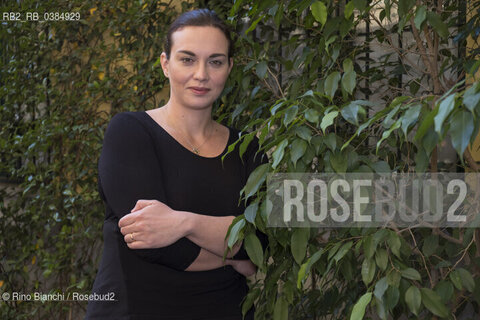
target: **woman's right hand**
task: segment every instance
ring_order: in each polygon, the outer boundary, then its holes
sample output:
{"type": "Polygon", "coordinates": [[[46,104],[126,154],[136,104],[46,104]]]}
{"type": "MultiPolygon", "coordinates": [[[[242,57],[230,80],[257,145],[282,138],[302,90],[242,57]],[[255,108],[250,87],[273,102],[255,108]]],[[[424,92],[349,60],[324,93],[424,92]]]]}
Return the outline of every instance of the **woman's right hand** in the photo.
{"type": "Polygon", "coordinates": [[[228,260],[229,264],[238,272],[246,277],[250,276],[256,273],[257,267],[249,260],[228,260]]]}

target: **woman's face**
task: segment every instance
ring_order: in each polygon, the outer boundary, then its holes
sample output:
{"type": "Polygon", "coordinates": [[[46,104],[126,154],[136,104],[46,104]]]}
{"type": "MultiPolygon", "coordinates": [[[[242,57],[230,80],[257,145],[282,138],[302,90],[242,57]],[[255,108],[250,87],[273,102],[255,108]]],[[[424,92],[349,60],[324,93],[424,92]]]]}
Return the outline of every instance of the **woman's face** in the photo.
{"type": "Polygon", "coordinates": [[[162,67],[165,74],[169,79],[170,85],[170,98],[173,102],[189,108],[201,109],[210,107],[214,101],[218,98],[224,87],[227,78],[233,65],[233,59],[228,59],[228,41],[222,31],[217,28],[208,26],[187,26],[172,33],[172,43],[170,59],[167,59],[166,54],[162,52],[161,61],[162,67]]]}

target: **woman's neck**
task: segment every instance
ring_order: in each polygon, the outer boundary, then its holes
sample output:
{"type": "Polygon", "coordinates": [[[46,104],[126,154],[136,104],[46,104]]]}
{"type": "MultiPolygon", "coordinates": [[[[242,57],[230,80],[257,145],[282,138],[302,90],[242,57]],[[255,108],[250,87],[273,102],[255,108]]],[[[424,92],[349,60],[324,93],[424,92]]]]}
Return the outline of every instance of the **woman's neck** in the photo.
{"type": "Polygon", "coordinates": [[[203,138],[211,133],[212,128],[211,107],[197,110],[181,106],[173,103],[170,100],[167,104],[160,108],[162,115],[168,126],[172,127],[174,130],[178,130],[184,134],[189,138],[193,140],[202,140],[203,138]]]}

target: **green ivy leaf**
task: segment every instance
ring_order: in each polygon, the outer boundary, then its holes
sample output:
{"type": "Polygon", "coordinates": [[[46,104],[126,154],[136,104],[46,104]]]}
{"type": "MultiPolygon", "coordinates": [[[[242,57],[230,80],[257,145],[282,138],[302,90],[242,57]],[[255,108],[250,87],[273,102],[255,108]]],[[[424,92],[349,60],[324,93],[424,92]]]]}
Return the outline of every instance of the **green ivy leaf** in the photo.
{"type": "Polygon", "coordinates": [[[372,258],[375,252],[377,244],[374,240],[372,236],[371,235],[366,237],[365,237],[362,242],[366,258],[372,258]]]}
{"type": "Polygon", "coordinates": [[[452,283],[450,281],[442,280],[435,285],[435,292],[439,295],[443,302],[444,303],[446,303],[451,300],[454,290],[452,283]]]}
{"type": "Polygon", "coordinates": [[[410,106],[404,114],[404,115],[399,118],[401,122],[401,127],[403,132],[405,136],[405,138],[407,138],[408,130],[409,127],[413,124],[417,122],[419,117],[422,106],[420,105],[413,105],[415,106],[410,106]]]}
{"type": "Polygon", "coordinates": [[[387,267],[388,261],[388,256],[387,251],[383,249],[379,249],[376,253],[375,256],[375,260],[378,267],[383,271],[385,271],[387,267]]]}
{"type": "Polygon", "coordinates": [[[372,293],[368,292],[361,296],[360,298],[354,306],[352,310],[352,314],[351,315],[350,320],[362,320],[365,314],[365,311],[367,306],[370,302],[372,297],[372,293]]]}
{"type": "Polygon", "coordinates": [[[378,300],[382,301],[383,300],[383,296],[388,287],[387,277],[384,277],[377,281],[374,291],[374,295],[378,300]]]}
{"type": "Polygon", "coordinates": [[[231,228],[228,240],[228,247],[230,248],[234,247],[233,246],[240,238],[241,233],[245,225],[245,221],[246,220],[242,219],[238,221],[231,227],[231,228]]]}
{"type": "Polygon", "coordinates": [[[295,130],[295,134],[302,139],[310,143],[310,142],[312,138],[312,134],[311,130],[307,127],[303,125],[299,126],[296,126],[295,130]]]}
{"type": "Polygon", "coordinates": [[[274,309],[273,315],[273,319],[276,320],[288,320],[288,305],[287,301],[285,301],[284,297],[281,296],[277,298],[274,309]]]}
{"type": "Polygon", "coordinates": [[[392,252],[398,257],[400,257],[400,253],[401,241],[397,233],[393,232],[391,232],[387,241],[392,252]]]}
{"type": "Polygon", "coordinates": [[[459,268],[458,271],[459,274],[462,280],[463,287],[469,291],[469,292],[473,292],[475,288],[475,282],[470,272],[463,268],[459,268]]]}
{"type": "Polygon", "coordinates": [[[324,142],[327,146],[332,152],[335,151],[336,147],[336,135],[332,132],[325,137],[324,142]]]}
{"type": "Polygon", "coordinates": [[[153,65],[153,69],[154,68],[156,67],[160,64],[161,60],[160,56],[159,56],[153,65]]]}
{"type": "Polygon", "coordinates": [[[474,125],[473,116],[470,112],[462,110],[462,111],[456,113],[451,120],[450,123],[449,133],[451,137],[451,141],[454,148],[457,152],[460,157],[463,158],[463,154],[469,143],[474,129],[474,125]]]}
{"type": "Polygon", "coordinates": [[[319,121],[319,117],[320,115],[317,110],[310,108],[305,112],[305,117],[309,122],[316,123],[319,121]]]}
{"type": "Polygon", "coordinates": [[[336,71],[335,71],[328,75],[328,76],[325,81],[324,90],[325,93],[327,97],[331,100],[332,100],[338,88],[338,83],[341,77],[340,73],[336,71]]]}
{"type": "Polygon", "coordinates": [[[450,279],[454,285],[458,290],[462,290],[463,289],[462,280],[459,272],[457,271],[459,270],[453,270],[449,275],[450,279]]]}
{"type": "Polygon", "coordinates": [[[417,173],[421,172],[425,172],[429,164],[429,158],[424,148],[420,147],[415,156],[415,161],[416,165],[415,166],[415,170],[417,173]]]}
{"type": "Polygon", "coordinates": [[[233,14],[237,13],[244,1],[242,0],[235,0],[230,12],[230,15],[235,15],[233,14]]]}
{"type": "Polygon", "coordinates": [[[263,263],[263,249],[260,241],[256,235],[257,234],[251,233],[244,238],[245,249],[250,259],[253,263],[259,267],[261,267],[263,263]]]}
{"type": "Polygon", "coordinates": [[[244,188],[245,192],[247,198],[255,194],[260,186],[265,180],[270,166],[268,162],[257,167],[250,175],[244,188]]]}
{"type": "Polygon", "coordinates": [[[343,61],[343,70],[345,73],[348,72],[354,71],[353,64],[352,60],[348,58],[343,61]]]}
{"type": "Polygon", "coordinates": [[[375,274],[376,267],[375,262],[371,259],[365,259],[362,264],[362,266],[361,273],[363,282],[367,285],[372,281],[375,274]]]}
{"type": "Polygon", "coordinates": [[[388,310],[392,310],[398,303],[400,296],[400,292],[398,288],[399,287],[391,286],[387,289],[385,301],[385,304],[388,310]]]}
{"type": "Polygon", "coordinates": [[[257,288],[256,288],[249,291],[245,299],[245,301],[242,305],[242,315],[246,315],[246,314],[251,308],[254,304],[254,302],[259,296],[261,292],[261,290],[257,288]]]}
{"type": "Polygon", "coordinates": [[[297,278],[297,288],[300,290],[302,281],[306,278],[309,273],[312,266],[314,264],[319,260],[323,253],[323,249],[320,249],[320,250],[314,253],[300,268],[297,278]]]}
{"type": "Polygon", "coordinates": [[[292,143],[290,154],[291,154],[291,160],[295,167],[296,166],[296,162],[304,155],[308,145],[306,141],[302,139],[295,139],[292,143]]]}
{"type": "Polygon", "coordinates": [[[425,135],[422,140],[422,145],[428,156],[429,156],[439,142],[439,135],[432,129],[434,128],[430,128],[425,135]]]}
{"type": "MultiPolygon", "coordinates": [[[[387,115],[382,123],[382,125],[385,129],[389,129],[395,122],[395,121],[393,118],[397,113],[401,106],[399,105],[398,105],[392,109],[387,115]]],[[[393,103],[389,106],[391,107],[393,104],[393,103]]]]}
{"type": "Polygon", "coordinates": [[[291,242],[291,251],[294,258],[296,262],[300,265],[301,265],[306,254],[307,250],[308,241],[310,230],[307,228],[301,228],[299,229],[295,229],[295,230],[292,235],[291,242]]]}
{"type": "Polygon", "coordinates": [[[382,320],[386,320],[388,319],[387,316],[386,307],[384,301],[379,301],[379,300],[375,298],[374,302],[376,306],[376,309],[378,317],[382,320]]]}
{"type": "Polygon", "coordinates": [[[271,107],[270,112],[273,115],[277,114],[275,113],[287,102],[284,100],[280,101],[276,101],[278,102],[273,106],[271,107]]]}
{"type": "Polygon", "coordinates": [[[245,32],[245,36],[246,35],[250,32],[254,30],[259,22],[263,20],[265,17],[264,15],[260,15],[250,26],[245,32]]]}
{"type": "Polygon", "coordinates": [[[320,22],[323,27],[326,23],[328,11],[327,13],[327,8],[324,3],[320,1],[315,1],[311,6],[312,13],[316,21],[320,22]]]}
{"type": "Polygon", "coordinates": [[[351,103],[341,109],[341,114],[344,119],[349,122],[358,126],[359,121],[358,120],[358,115],[360,107],[357,103],[353,102],[351,102],[351,103]]]}
{"type": "Polygon", "coordinates": [[[389,165],[386,161],[378,161],[373,163],[369,165],[375,172],[380,174],[389,173],[392,171],[389,165]]]}
{"type": "Polygon", "coordinates": [[[352,94],[354,89],[355,89],[356,83],[356,72],[354,71],[347,71],[349,72],[345,72],[342,77],[342,83],[341,81],[342,87],[347,93],[352,94]]]}
{"type": "Polygon", "coordinates": [[[421,276],[419,272],[416,270],[412,268],[408,268],[401,270],[401,276],[407,279],[419,281],[421,280],[421,276]]]}
{"type": "Polygon", "coordinates": [[[426,258],[427,257],[428,257],[435,253],[438,247],[438,236],[433,234],[426,237],[423,243],[422,250],[422,251],[426,258]]]}
{"type": "Polygon", "coordinates": [[[255,132],[251,132],[244,136],[242,143],[240,145],[239,149],[239,153],[240,157],[242,157],[246,150],[248,146],[254,137],[255,136],[255,132]]]}
{"type": "Polygon", "coordinates": [[[244,214],[246,220],[251,223],[255,225],[255,220],[258,209],[258,202],[253,202],[245,209],[244,214]]]}
{"type": "MultiPolygon", "coordinates": [[[[333,260],[337,263],[346,255],[353,245],[353,243],[354,242],[350,241],[344,244],[343,245],[333,257],[333,260]]],[[[338,243],[339,245],[342,243],[338,243]]]]}
{"type": "Polygon", "coordinates": [[[447,39],[449,35],[448,27],[447,26],[443,21],[440,16],[436,13],[431,11],[427,11],[426,14],[427,19],[430,24],[433,28],[442,38],[447,39]]]}
{"type": "Polygon", "coordinates": [[[415,15],[414,21],[415,27],[419,30],[421,30],[421,26],[424,21],[425,21],[426,17],[426,7],[423,5],[419,7],[418,8],[415,15]]]}
{"type": "Polygon", "coordinates": [[[389,286],[398,287],[400,283],[401,277],[401,273],[394,270],[391,270],[387,275],[387,281],[389,285],[389,286]]]}
{"type": "Polygon", "coordinates": [[[273,161],[272,168],[275,169],[278,165],[282,159],[284,155],[284,152],[285,148],[288,144],[288,139],[284,139],[277,147],[273,154],[272,153],[273,161]]]}
{"type": "Polygon", "coordinates": [[[290,123],[291,123],[296,116],[298,112],[298,107],[297,105],[293,105],[289,107],[285,113],[284,119],[283,122],[286,128],[290,123]]]}
{"type": "Polygon", "coordinates": [[[442,101],[439,105],[438,113],[436,115],[434,119],[435,125],[435,130],[440,136],[443,123],[450,113],[454,108],[455,104],[455,94],[451,94],[442,101]]]}
{"type": "Polygon", "coordinates": [[[348,165],[348,156],[347,158],[344,152],[334,152],[330,157],[330,163],[333,169],[338,173],[344,173],[347,171],[348,165]]]}
{"type": "Polygon", "coordinates": [[[435,116],[437,115],[439,108],[438,104],[434,110],[430,111],[424,118],[422,122],[420,123],[419,128],[418,128],[414,139],[417,141],[421,141],[421,140],[430,127],[433,125],[435,116]]]}
{"type": "Polygon", "coordinates": [[[465,92],[463,96],[463,102],[467,109],[473,113],[476,106],[479,105],[480,101],[480,92],[477,93],[477,86],[473,85],[468,89],[465,92]]]}
{"type": "Polygon", "coordinates": [[[354,1],[349,1],[345,6],[344,15],[346,19],[349,19],[353,13],[354,7],[355,9],[354,1]]]}
{"type": "Polygon", "coordinates": [[[398,0],[398,10],[399,14],[401,17],[405,17],[408,13],[415,3],[415,0],[398,0]]]}
{"type": "Polygon", "coordinates": [[[262,79],[265,77],[267,70],[267,62],[263,61],[262,61],[258,63],[256,67],[256,73],[259,78],[262,79]]]}
{"type": "Polygon", "coordinates": [[[407,305],[412,312],[414,314],[418,316],[418,313],[420,309],[421,303],[421,293],[419,289],[415,286],[413,285],[406,291],[405,296],[405,301],[407,305]]]}
{"type": "Polygon", "coordinates": [[[390,136],[393,131],[397,129],[401,126],[401,123],[398,119],[389,129],[383,132],[381,139],[377,142],[376,151],[378,154],[378,150],[382,142],[390,136]]]}
{"type": "Polygon", "coordinates": [[[338,111],[333,111],[331,112],[330,112],[322,118],[322,123],[321,121],[320,127],[324,134],[325,134],[325,129],[331,125],[333,124],[334,120],[338,115],[339,114],[338,111]]]}
{"type": "Polygon", "coordinates": [[[449,313],[448,309],[446,307],[442,302],[440,298],[437,293],[430,289],[426,288],[422,288],[420,289],[421,293],[422,301],[425,307],[435,315],[444,318],[448,317],[449,313]]]}

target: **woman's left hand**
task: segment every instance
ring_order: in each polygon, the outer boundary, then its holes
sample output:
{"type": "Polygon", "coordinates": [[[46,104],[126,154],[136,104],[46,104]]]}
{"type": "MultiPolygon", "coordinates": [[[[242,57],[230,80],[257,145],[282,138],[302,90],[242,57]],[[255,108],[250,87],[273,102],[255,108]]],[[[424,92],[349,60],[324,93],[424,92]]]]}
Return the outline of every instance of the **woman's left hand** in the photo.
{"type": "Polygon", "coordinates": [[[132,249],[139,249],[158,248],[167,246],[175,242],[186,235],[185,223],[187,218],[184,211],[175,211],[165,204],[156,200],[138,200],[131,213],[126,215],[120,219],[118,224],[126,242],[128,247],[132,249]]]}

